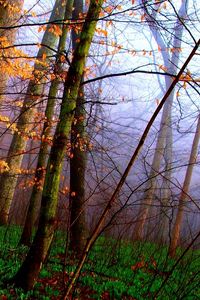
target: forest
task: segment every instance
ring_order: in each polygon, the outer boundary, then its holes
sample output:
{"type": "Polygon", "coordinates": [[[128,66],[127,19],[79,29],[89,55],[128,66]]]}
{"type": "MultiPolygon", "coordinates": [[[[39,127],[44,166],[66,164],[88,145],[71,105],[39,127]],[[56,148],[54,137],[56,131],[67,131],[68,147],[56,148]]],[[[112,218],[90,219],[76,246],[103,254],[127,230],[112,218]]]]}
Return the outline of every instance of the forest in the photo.
{"type": "Polygon", "coordinates": [[[200,34],[200,2],[196,0],[0,0],[0,300],[65,300],[69,299],[138,300],[146,299],[169,300],[183,299],[190,300],[200,299],[200,155],[199,147],[200,131],[200,34]]]}

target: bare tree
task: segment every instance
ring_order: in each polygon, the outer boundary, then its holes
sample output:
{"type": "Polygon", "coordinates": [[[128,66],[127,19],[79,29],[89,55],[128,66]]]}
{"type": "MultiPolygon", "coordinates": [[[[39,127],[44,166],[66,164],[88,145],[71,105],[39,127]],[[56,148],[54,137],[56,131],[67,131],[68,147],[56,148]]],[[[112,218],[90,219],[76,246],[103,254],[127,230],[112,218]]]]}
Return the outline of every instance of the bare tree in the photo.
{"type": "Polygon", "coordinates": [[[169,253],[172,257],[175,255],[179,240],[181,227],[184,214],[184,210],[186,202],[188,196],[187,196],[189,191],[192,174],[195,164],[198,152],[198,146],[200,138],[200,117],[199,115],[196,130],[194,137],[190,155],[189,162],[187,168],[183,185],[179,201],[178,209],[174,225],[172,232],[171,241],[169,249],[169,253]]]}
{"type": "MultiPolygon", "coordinates": [[[[172,106],[174,95],[174,90],[168,98],[163,108],[163,110],[154,154],[149,176],[148,186],[146,187],[146,191],[144,195],[137,218],[136,225],[134,231],[133,238],[139,240],[143,237],[145,225],[155,193],[156,185],[156,175],[159,173],[162,160],[165,154],[166,165],[165,163],[166,172],[164,177],[165,181],[164,193],[162,197],[161,207],[162,217],[162,239],[166,239],[167,231],[167,208],[170,195],[170,189],[169,185],[171,173],[170,170],[169,172],[172,159],[172,152],[171,148],[172,146],[171,113],[172,106]]],[[[167,46],[158,29],[156,17],[157,10],[162,3],[156,3],[157,9],[153,10],[152,14],[148,12],[146,1],[142,1],[144,4],[144,9],[147,22],[155,40],[157,42],[158,46],[161,51],[164,63],[164,66],[170,74],[176,74],[178,67],[179,58],[183,31],[184,27],[181,20],[186,17],[187,11],[188,1],[183,1],[177,15],[177,20],[174,29],[174,38],[171,47],[174,49],[171,56],[166,50],[167,46]]],[[[168,75],[165,79],[166,90],[170,86],[172,79],[168,75]]]]}

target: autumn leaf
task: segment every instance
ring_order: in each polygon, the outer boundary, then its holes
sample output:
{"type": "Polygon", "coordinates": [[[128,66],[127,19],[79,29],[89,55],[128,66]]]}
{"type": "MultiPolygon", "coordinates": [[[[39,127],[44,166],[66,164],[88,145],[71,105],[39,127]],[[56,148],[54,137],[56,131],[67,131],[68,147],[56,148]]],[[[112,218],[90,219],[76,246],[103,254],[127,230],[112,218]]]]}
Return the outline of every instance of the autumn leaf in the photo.
{"type": "Polygon", "coordinates": [[[3,160],[0,160],[0,172],[1,174],[10,170],[10,169],[7,162],[3,160]]]}
{"type": "Polygon", "coordinates": [[[131,266],[131,270],[135,271],[136,270],[140,269],[146,266],[146,264],[143,260],[141,261],[136,263],[135,265],[131,266]]]}
{"type": "Polygon", "coordinates": [[[159,65],[159,68],[165,72],[169,71],[168,70],[167,67],[163,66],[164,65],[159,65]]]}
{"type": "Polygon", "coordinates": [[[144,22],[146,17],[146,14],[142,14],[144,15],[141,15],[141,22],[144,22]]]}
{"type": "Polygon", "coordinates": [[[46,55],[45,51],[42,55],[42,60],[46,60],[47,55],[46,55]]]}

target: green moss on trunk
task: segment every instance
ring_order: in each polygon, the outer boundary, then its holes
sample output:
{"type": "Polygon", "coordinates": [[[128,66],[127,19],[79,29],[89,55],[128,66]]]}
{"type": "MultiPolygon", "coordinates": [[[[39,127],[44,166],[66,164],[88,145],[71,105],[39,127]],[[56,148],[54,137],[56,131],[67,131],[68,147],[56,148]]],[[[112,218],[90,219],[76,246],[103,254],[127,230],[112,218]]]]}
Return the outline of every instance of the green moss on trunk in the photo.
{"type": "MultiPolygon", "coordinates": [[[[17,181],[17,174],[19,169],[20,169],[23,156],[23,152],[25,151],[27,143],[24,133],[28,133],[31,129],[32,122],[34,117],[35,108],[34,107],[35,103],[37,100],[38,96],[42,97],[43,86],[44,82],[42,74],[47,70],[48,66],[42,64],[36,63],[34,67],[34,75],[41,71],[41,78],[37,75],[35,79],[30,81],[27,90],[27,94],[24,100],[22,110],[19,116],[17,126],[17,130],[14,134],[9,150],[8,155],[7,162],[10,169],[8,173],[1,177],[0,184],[1,201],[0,206],[0,224],[7,225],[9,212],[15,189],[17,181]],[[37,79],[41,81],[40,83],[37,83],[37,79]]],[[[56,45],[58,38],[55,34],[51,33],[48,29],[52,26],[48,25],[43,37],[42,41],[42,45],[46,45],[48,47],[42,46],[40,49],[37,56],[38,60],[42,58],[44,53],[48,56],[52,54],[51,48],[52,48],[56,45]]],[[[56,2],[50,18],[50,22],[54,21],[59,18],[62,18],[63,14],[62,0],[57,0],[56,2]]]]}
{"type": "MultiPolygon", "coordinates": [[[[87,234],[86,222],[85,217],[85,177],[86,161],[87,157],[85,143],[86,143],[85,128],[85,119],[84,96],[77,97],[77,105],[75,113],[75,121],[72,126],[71,137],[72,157],[70,160],[70,246],[71,250],[79,256],[84,248],[87,234]]],[[[83,89],[81,89],[79,94],[83,96],[83,89]]]]}
{"type": "Polygon", "coordinates": [[[80,84],[84,69],[85,62],[94,33],[103,1],[91,0],[86,22],[84,24],[80,37],[80,41],[76,48],[71,65],[69,69],[67,78],[65,84],[64,94],[60,114],[60,121],[57,126],[51,151],[48,163],[41,203],[41,210],[38,229],[32,245],[25,260],[14,279],[16,285],[28,289],[33,286],[48,252],[53,236],[56,223],[56,216],[58,193],[62,163],[65,152],[67,140],[69,135],[76,105],[76,101],[80,84]]]}
{"type": "MultiPolygon", "coordinates": [[[[85,180],[86,156],[85,138],[86,140],[85,131],[85,116],[86,118],[84,103],[84,88],[80,86],[78,98],[76,102],[75,117],[74,121],[72,125],[71,135],[71,139],[72,157],[70,160],[70,226],[70,248],[76,256],[80,256],[84,248],[87,234],[86,222],[85,217],[85,180]]],[[[73,12],[73,18],[75,22],[80,19],[79,17],[83,11],[83,0],[75,0],[75,8],[73,12]]],[[[79,36],[74,29],[72,32],[72,45],[74,50],[75,50],[79,36]]]]}
{"type": "MultiPolygon", "coordinates": [[[[44,124],[41,136],[44,137],[42,142],[41,142],[35,176],[35,184],[32,191],[29,204],[25,222],[20,242],[22,244],[30,246],[31,242],[32,231],[37,215],[38,208],[39,204],[39,201],[41,197],[41,189],[45,174],[44,170],[46,167],[47,158],[49,146],[46,140],[51,132],[51,121],[53,117],[56,103],[56,97],[58,90],[60,82],[59,78],[55,78],[52,82],[50,87],[45,115],[46,120],[44,124]]],[[[62,63],[60,59],[61,56],[66,47],[66,43],[68,31],[69,28],[65,26],[62,31],[62,35],[60,38],[58,48],[58,53],[54,69],[54,73],[59,75],[62,70],[62,63]]],[[[66,9],[64,19],[70,19],[72,14],[73,0],[68,0],[66,5],[66,9]]]]}

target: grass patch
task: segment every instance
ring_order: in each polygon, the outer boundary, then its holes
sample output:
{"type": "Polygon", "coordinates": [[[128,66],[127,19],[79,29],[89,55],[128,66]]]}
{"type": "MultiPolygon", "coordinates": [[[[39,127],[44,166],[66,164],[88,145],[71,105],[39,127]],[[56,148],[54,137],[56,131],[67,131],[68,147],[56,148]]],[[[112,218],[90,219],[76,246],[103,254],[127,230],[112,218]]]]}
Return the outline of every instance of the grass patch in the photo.
{"type": "MultiPolygon", "coordinates": [[[[200,299],[200,251],[198,250],[189,252],[171,274],[170,272],[176,260],[167,257],[167,248],[150,243],[133,243],[125,241],[118,241],[101,237],[95,244],[83,269],[75,290],[73,299],[142,299],[153,299],[160,288],[164,280],[169,277],[169,278],[156,298],[160,300],[183,299],[200,299]]],[[[32,299],[45,300],[62,299],[63,291],[76,268],[77,262],[69,252],[65,260],[64,258],[65,250],[65,235],[60,232],[57,233],[50,252],[49,258],[44,265],[34,289],[26,293],[20,289],[17,289],[12,286],[7,287],[3,285],[3,281],[12,277],[17,271],[25,257],[28,250],[27,247],[18,246],[18,241],[20,237],[21,229],[16,226],[9,228],[0,227],[0,300],[32,299]]]]}

